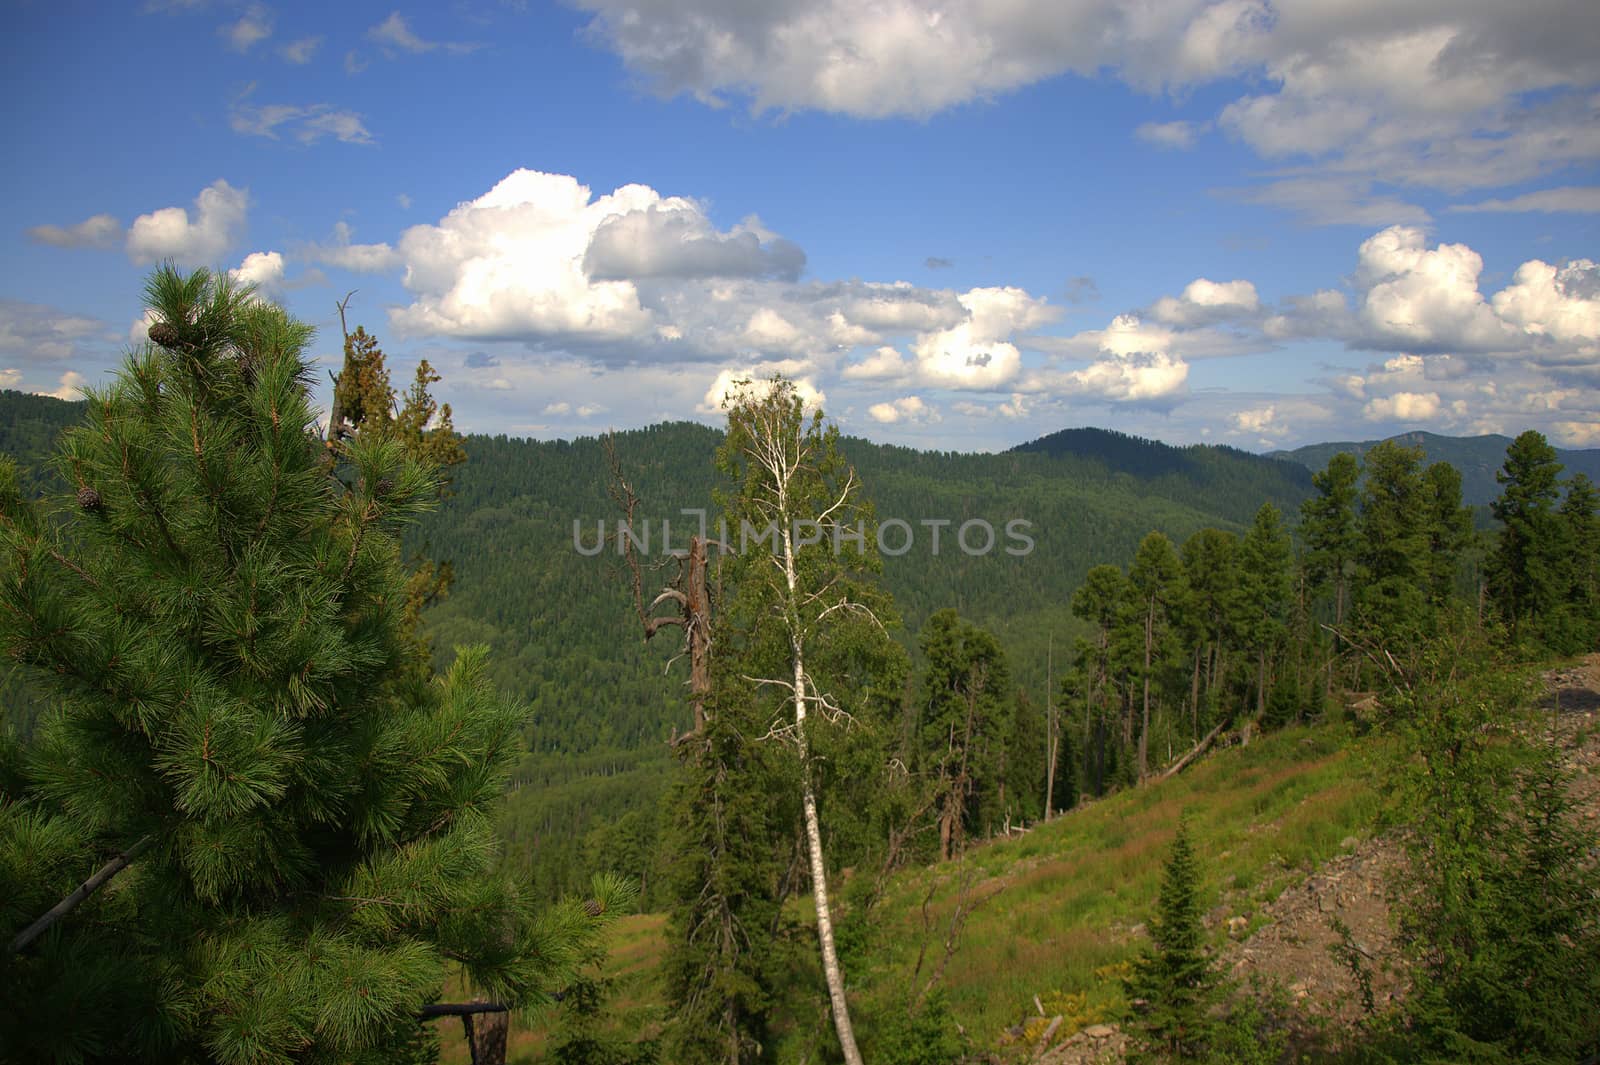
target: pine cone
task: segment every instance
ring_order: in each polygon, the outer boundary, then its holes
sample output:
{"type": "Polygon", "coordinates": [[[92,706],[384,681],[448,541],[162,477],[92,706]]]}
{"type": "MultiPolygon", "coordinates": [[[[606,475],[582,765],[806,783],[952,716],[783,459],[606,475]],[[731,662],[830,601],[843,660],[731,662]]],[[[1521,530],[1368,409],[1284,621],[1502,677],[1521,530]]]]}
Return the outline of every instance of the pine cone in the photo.
{"type": "Polygon", "coordinates": [[[604,907],[601,902],[595,899],[589,899],[583,905],[583,909],[586,915],[590,917],[597,917],[604,912],[604,907]]]}
{"type": "Polygon", "coordinates": [[[389,478],[385,477],[380,479],[375,486],[376,495],[381,498],[386,496],[394,489],[394,482],[389,478]]]}
{"type": "Polygon", "coordinates": [[[151,341],[166,349],[174,350],[182,343],[181,335],[176,327],[164,321],[151,324],[148,329],[148,336],[151,341]]]}
{"type": "Polygon", "coordinates": [[[77,492],[77,502],[82,509],[88,511],[97,511],[102,507],[103,503],[101,496],[94,488],[85,486],[77,492]]]}

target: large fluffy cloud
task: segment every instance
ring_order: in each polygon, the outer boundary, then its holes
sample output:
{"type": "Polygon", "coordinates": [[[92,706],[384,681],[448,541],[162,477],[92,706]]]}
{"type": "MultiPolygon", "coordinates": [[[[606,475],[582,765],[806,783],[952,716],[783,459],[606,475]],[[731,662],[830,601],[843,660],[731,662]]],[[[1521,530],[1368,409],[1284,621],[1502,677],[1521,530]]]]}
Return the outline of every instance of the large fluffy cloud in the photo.
{"type": "Polygon", "coordinates": [[[1510,337],[1505,326],[1477,289],[1483,263],[1477,252],[1463,244],[1442,244],[1430,249],[1422,229],[1395,225],[1366,240],[1360,247],[1355,282],[1363,292],[1359,314],[1364,326],[1379,344],[1412,349],[1495,349],[1504,346],[1510,337]]]}
{"type": "Polygon", "coordinates": [[[236,241],[245,224],[249,198],[247,190],[232,187],[226,180],[219,179],[196,196],[193,214],[181,207],[167,207],[137,217],[128,231],[127,252],[136,263],[147,263],[167,258],[186,264],[207,265],[222,257],[236,241]]]}
{"type": "Polygon", "coordinates": [[[392,313],[393,324],[405,332],[479,338],[527,338],[616,341],[644,337],[654,329],[654,316],[641,305],[637,286],[632,280],[593,280],[584,268],[593,234],[611,217],[648,209],[662,199],[652,188],[632,184],[598,197],[572,177],[523,169],[512,173],[479,198],[460,204],[436,225],[414,226],[403,235],[397,248],[405,264],[404,282],[415,302],[392,313]]]}
{"type": "MultiPolygon", "coordinates": [[[[694,199],[664,196],[645,185],[628,185],[599,196],[570,176],[518,170],[476,199],[461,204],[437,223],[408,229],[393,248],[413,302],[391,312],[393,324],[405,333],[528,343],[577,351],[604,363],[711,361],[744,366],[791,359],[803,372],[830,371],[853,352],[875,351],[846,370],[856,380],[911,376],[940,387],[984,390],[1004,387],[1021,369],[1018,335],[1052,321],[1058,309],[1018,288],[924,289],[905,282],[799,281],[804,252],[751,217],[722,231],[694,199]]],[[[388,261],[389,245],[351,245],[348,229],[338,229],[335,243],[312,252],[325,262],[388,261]]]]}
{"type": "Polygon", "coordinates": [[[1080,332],[1056,345],[1057,352],[1068,358],[1089,359],[1088,365],[1076,370],[1045,369],[1028,375],[1020,385],[1023,391],[1084,398],[1095,401],[1150,406],[1171,406],[1186,390],[1190,364],[1173,350],[1185,340],[1172,329],[1149,324],[1135,314],[1118,315],[1105,329],[1080,332]]]}
{"type": "Polygon", "coordinates": [[[1357,350],[1449,355],[1498,354],[1556,366],[1594,361],[1600,351],[1600,266],[1585,258],[1558,265],[1534,259],[1519,265],[1511,282],[1488,297],[1481,287],[1484,262],[1477,251],[1463,243],[1431,243],[1420,228],[1394,225],[1369,237],[1358,248],[1356,268],[1350,279],[1355,305],[1341,292],[1330,289],[1288,298],[1261,323],[1264,335],[1272,339],[1337,338],[1357,350]]]}
{"type": "Polygon", "coordinates": [[[868,409],[868,417],[880,424],[892,424],[908,422],[939,421],[940,417],[937,409],[927,403],[919,396],[911,395],[871,405],[868,409]]]}
{"type": "Polygon", "coordinates": [[[1519,266],[1512,284],[1495,294],[1491,305],[1502,320],[1536,337],[1547,338],[1580,358],[1591,359],[1600,353],[1600,268],[1593,260],[1579,259],[1560,267],[1535,259],[1519,266]]]}
{"type": "Polygon", "coordinates": [[[780,364],[756,368],[749,367],[725,369],[719,372],[706,392],[698,408],[701,414],[717,415],[723,413],[728,405],[745,396],[760,396],[771,390],[773,374],[784,374],[794,387],[806,410],[820,410],[825,408],[827,398],[810,376],[794,376],[795,364],[780,364]]]}
{"type": "MultiPolygon", "coordinates": [[[[1223,105],[1214,117],[1217,126],[1267,159],[1331,163],[1344,182],[1334,203],[1304,187],[1304,173],[1269,180],[1255,195],[1320,221],[1371,224],[1424,220],[1420,209],[1391,194],[1369,192],[1371,180],[1452,190],[1502,186],[1600,158],[1600,123],[1592,91],[1600,81],[1600,7],[1588,0],[1529,0],[1518,4],[1425,0],[1403,4],[1336,4],[1318,0],[1180,0],[1155,5],[1110,0],[779,0],[741,5],[715,0],[575,0],[593,14],[589,32],[664,94],[688,93],[708,101],[743,99],[757,112],[815,109],[871,118],[927,115],[1061,75],[1098,76],[1106,71],[1142,91],[1182,90],[1244,74],[1252,90],[1223,105]]],[[[1184,148],[1207,123],[1177,119],[1141,125],[1137,135],[1156,144],[1184,148]]]]}
{"type": "Polygon", "coordinates": [[[929,384],[945,387],[989,390],[1005,387],[1021,370],[1021,352],[1010,339],[1016,334],[1048,323],[1058,315],[1058,309],[1016,287],[999,288],[975,288],[957,298],[967,317],[949,328],[919,335],[913,345],[919,376],[929,384]]]}

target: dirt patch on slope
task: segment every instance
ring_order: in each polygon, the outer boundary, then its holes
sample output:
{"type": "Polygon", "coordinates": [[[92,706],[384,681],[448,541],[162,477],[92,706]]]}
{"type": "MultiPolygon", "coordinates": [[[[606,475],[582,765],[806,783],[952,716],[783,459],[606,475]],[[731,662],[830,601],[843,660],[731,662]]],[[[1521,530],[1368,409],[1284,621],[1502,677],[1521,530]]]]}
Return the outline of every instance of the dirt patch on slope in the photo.
{"type": "MultiPolygon", "coordinates": [[[[1407,976],[1396,959],[1388,886],[1406,862],[1402,847],[1393,837],[1344,841],[1345,853],[1324,862],[1310,877],[1288,887],[1254,917],[1230,912],[1247,900],[1227,897],[1208,917],[1208,925],[1223,924],[1232,939],[1220,958],[1225,969],[1242,982],[1255,975],[1286,990],[1307,1021],[1325,1020],[1342,1027],[1356,1020],[1362,1013],[1360,989],[1351,967],[1340,960],[1332,948],[1345,941],[1335,930],[1336,919],[1349,929],[1348,943],[1370,975],[1374,1003],[1380,1010],[1403,992],[1407,976]]],[[[1537,705],[1552,712],[1546,726],[1554,729],[1564,765],[1572,774],[1572,788],[1580,817],[1594,823],[1600,816],[1600,654],[1589,654],[1574,664],[1544,674],[1545,694],[1537,705]]],[[[1068,1039],[1038,1059],[1041,1065],[1097,1065],[1124,1060],[1125,1040],[1117,1025],[1097,1025],[1068,1039]]]]}

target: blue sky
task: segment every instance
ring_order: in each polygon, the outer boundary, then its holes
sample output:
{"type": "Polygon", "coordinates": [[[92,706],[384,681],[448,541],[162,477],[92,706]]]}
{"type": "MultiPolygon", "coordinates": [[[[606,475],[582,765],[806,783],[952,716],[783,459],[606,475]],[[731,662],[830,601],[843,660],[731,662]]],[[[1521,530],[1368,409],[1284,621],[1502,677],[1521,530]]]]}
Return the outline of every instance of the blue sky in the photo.
{"type": "Polygon", "coordinates": [[[1600,446],[1600,19],[1590,0],[1510,4],[1464,0],[1381,5],[1305,0],[874,0],[578,0],[570,5],[469,2],[411,7],[160,0],[145,4],[11,3],[3,16],[9,164],[0,175],[0,386],[67,395],[102,378],[141,336],[141,277],[160,258],[238,272],[321,330],[316,351],[331,363],[339,348],[335,302],[352,290],[351,317],[379,335],[402,380],[426,356],[445,377],[438,390],[469,430],[563,438],[678,417],[717,421],[717,398],[741,375],[791,375],[849,432],[914,446],[994,450],[1071,425],[1102,425],[1161,439],[1260,449],[1421,429],[1463,434],[1541,429],[1566,446],[1600,446]]]}

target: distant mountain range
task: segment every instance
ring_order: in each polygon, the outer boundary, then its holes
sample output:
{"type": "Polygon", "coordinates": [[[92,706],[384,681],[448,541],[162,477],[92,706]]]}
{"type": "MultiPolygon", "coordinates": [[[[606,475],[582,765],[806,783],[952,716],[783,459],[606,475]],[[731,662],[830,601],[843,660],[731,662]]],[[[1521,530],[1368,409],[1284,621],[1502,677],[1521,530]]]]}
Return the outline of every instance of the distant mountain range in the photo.
{"type": "MultiPolygon", "coordinates": [[[[1462,473],[1464,501],[1471,505],[1484,505],[1498,498],[1501,492],[1495,474],[1502,466],[1512,438],[1498,434],[1469,437],[1452,437],[1420,431],[1413,431],[1388,438],[1407,446],[1421,447],[1430,462],[1445,461],[1462,473]]],[[[1296,449],[1271,453],[1268,458],[1293,462],[1315,471],[1323,470],[1334,454],[1347,451],[1360,457],[1382,440],[1336,442],[1307,445],[1296,449]]],[[[1558,457],[1565,467],[1565,476],[1582,473],[1600,483],[1600,449],[1571,450],[1557,449],[1558,457]]]]}

